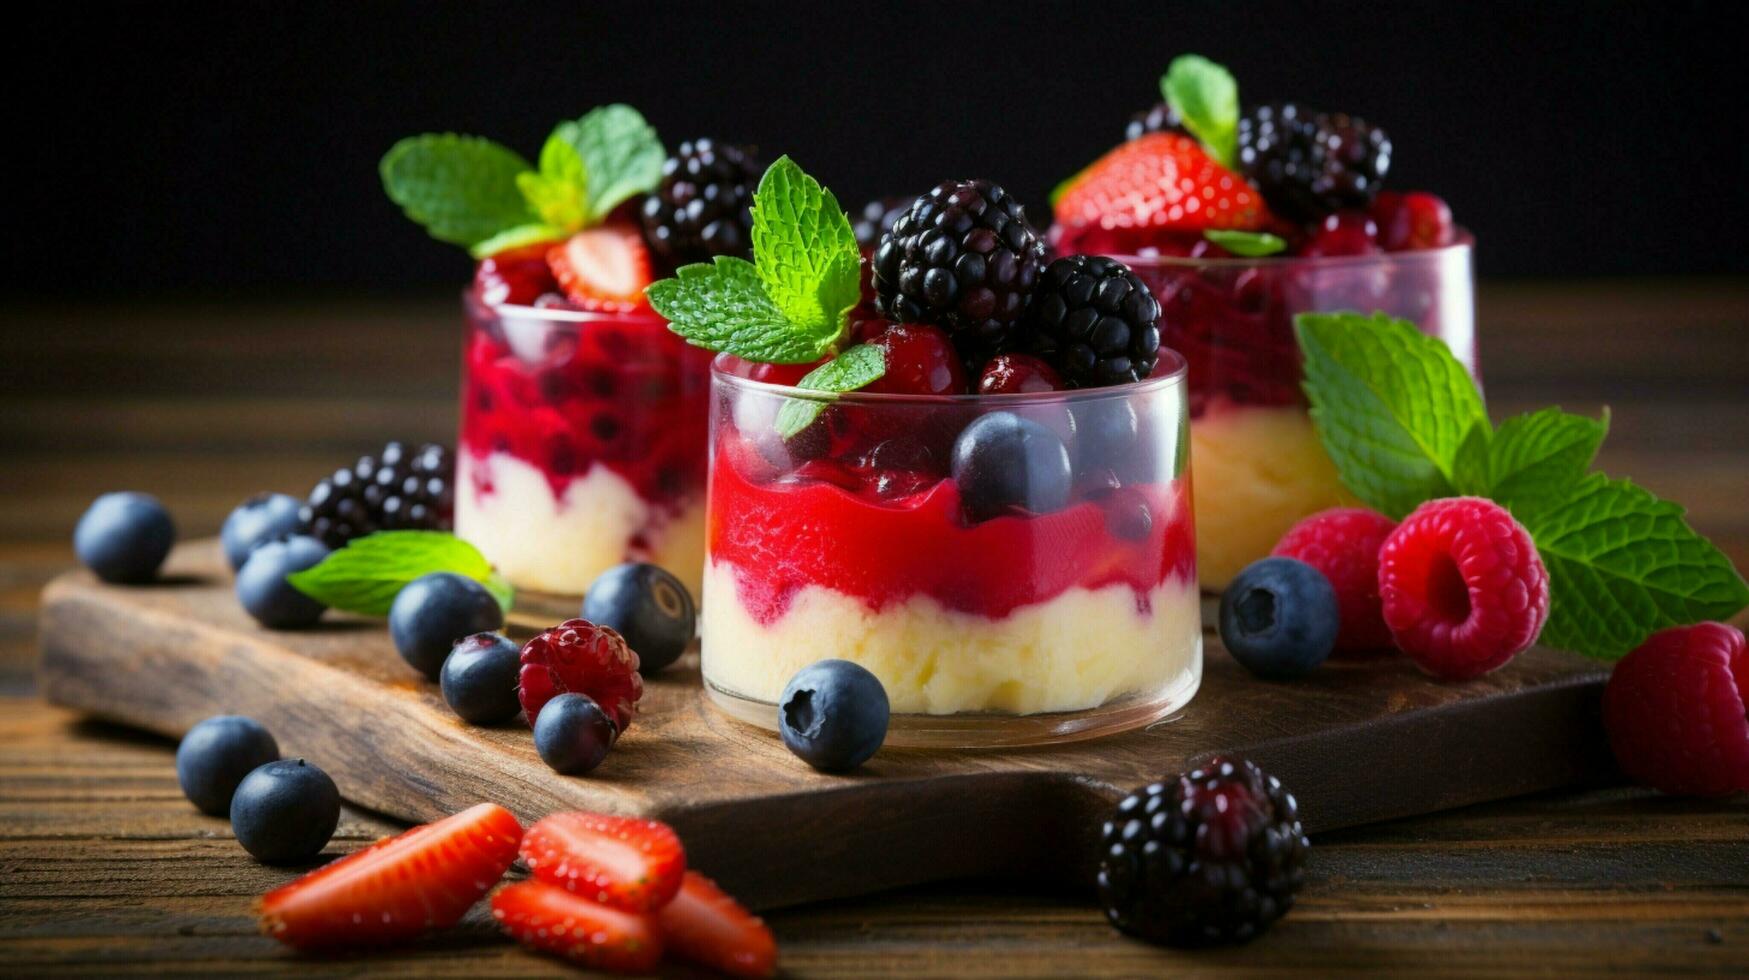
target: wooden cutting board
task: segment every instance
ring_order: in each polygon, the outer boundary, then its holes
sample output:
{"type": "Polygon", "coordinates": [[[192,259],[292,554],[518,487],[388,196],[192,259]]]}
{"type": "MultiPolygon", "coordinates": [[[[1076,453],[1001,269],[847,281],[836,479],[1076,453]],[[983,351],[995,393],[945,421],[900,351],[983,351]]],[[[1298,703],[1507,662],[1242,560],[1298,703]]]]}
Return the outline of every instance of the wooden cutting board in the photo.
{"type": "Polygon", "coordinates": [[[316,630],[264,631],[241,610],[214,542],[195,542],[173,553],[162,585],[106,586],[82,571],[60,577],[44,592],[41,687],[50,701],[174,737],[213,713],[242,713],[266,723],[286,754],[308,757],[332,775],[348,801],[408,821],[426,821],[490,799],[530,819],[557,809],[583,808],[660,818],[680,831],[692,861],[756,908],[858,894],[951,876],[1010,875],[1088,883],[1103,814],[1127,791],[1216,752],[1247,754],[1297,794],[1309,829],[1316,831],[1474,803],[1604,777],[1611,769],[1595,710],[1606,669],[1572,655],[1533,649],[1490,677],[1462,684],[1436,684],[1400,658],[1331,666],[1297,683],[1262,682],[1240,669],[1210,635],[1202,690],[1181,715],[1139,732],[1049,749],[982,751],[885,750],[855,775],[817,774],[788,753],[774,735],[730,721],[705,702],[693,654],[649,683],[639,718],[601,768],[588,777],[560,777],[541,763],[521,722],[494,729],[470,728],[447,710],[436,687],[401,662],[380,623],[331,614],[316,630]]]}

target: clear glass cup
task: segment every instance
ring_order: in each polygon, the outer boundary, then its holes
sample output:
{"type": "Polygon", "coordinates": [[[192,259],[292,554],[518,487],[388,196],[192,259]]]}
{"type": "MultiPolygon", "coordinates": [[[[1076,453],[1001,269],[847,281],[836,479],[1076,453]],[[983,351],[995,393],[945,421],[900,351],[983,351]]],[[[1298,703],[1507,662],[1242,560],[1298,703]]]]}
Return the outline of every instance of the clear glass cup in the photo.
{"type": "Polygon", "coordinates": [[[1116,388],[1004,395],[929,396],[858,392],[836,396],[753,380],[759,369],[725,356],[713,367],[710,488],[701,628],[703,677],[711,699],[734,718],[774,729],[781,691],[794,672],[820,659],[841,658],[861,664],[882,680],[894,711],[889,745],[994,746],[1068,741],[1150,724],[1185,705],[1200,685],[1202,641],[1189,481],[1185,367],[1181,357],[1162,349],[1168,367],[1150,380],[1116,388]],[[787,406],[820,410],[806,428],[784,440],[775,426],[787,406]],[[1032,432],[1031,450],[1016,450],[1003,432],[1032,432]],[[953,465],[974,444],[989,449],[970,465],[953,465]],[[989,489],[1004,481],[1018,492],[989,489]]]}
{"type": "Polygon", "coordinates": [[[1242,259],[1115,255],[1148,284],[1161,304],[1161,344],[1179,351],[1189,363],[1190,431],[1197,489],[1198,569],[1205,587],[1220,590],[1247,564],[1268,554],[1282,534],[1297,520],[1328,507],[1351,503],[1317,438],[1306,410],[1299,352],[1293,329],[1293,315],[1310,311],[1379,311],[1414,322],[1425,332],[1445,341],[1459,360],[1476,373],[1472,245],[1467,241],[1443,248],[1352,257],[1242,259]]]}
{"type": "Polygon", "coordinates": [[[456,494],[456,532],[474,544],[518,589],[517,609],[538,616],[575,616],[578,597],[601,571],[627,560],[651,561],[672,571],[697,594],[703,565],[709,353],[687,345],[654,313],[609,314],[486,303],[471,292],[464,296],[467,322],[456,494]]]}

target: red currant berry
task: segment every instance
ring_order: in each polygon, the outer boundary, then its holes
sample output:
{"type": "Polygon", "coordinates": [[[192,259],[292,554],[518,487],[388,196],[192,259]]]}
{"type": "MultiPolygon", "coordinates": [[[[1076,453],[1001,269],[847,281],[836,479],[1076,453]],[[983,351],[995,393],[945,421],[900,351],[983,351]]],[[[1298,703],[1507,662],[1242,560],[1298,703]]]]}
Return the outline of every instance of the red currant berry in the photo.
{"type": "Polygon", "coordinates": [[[998,355],[990,360],[982,370],[978,384],[978,394],[1003,394],[1062,390],[1064,386],[1058,373],[1044,360],[1030,355],[1009,353],[998,355]]]}

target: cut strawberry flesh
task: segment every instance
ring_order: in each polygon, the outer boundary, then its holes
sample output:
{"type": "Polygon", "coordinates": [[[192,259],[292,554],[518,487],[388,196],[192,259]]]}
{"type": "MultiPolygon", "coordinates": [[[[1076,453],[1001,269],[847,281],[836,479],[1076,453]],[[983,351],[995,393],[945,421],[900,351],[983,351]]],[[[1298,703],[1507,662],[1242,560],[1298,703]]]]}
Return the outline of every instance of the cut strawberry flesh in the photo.
{"type": "Polygon", "coordinates": [[[749,912],[708,878],[694,871],[687,871],[680,892],[658,914],[663,936],[670,952],[676,956],[733,976],[752,978],[770,977],[775,972],[778,951],[774,937],[763,921],[749,912]]]}
{"type": "Polygon", "coordinates": [[[630,311],[646,304],[642,290],[652,282],[648,252],[637,230],[629,225],[607,224],[578,232],[548,251],[547,260],[552,272],[568,298],[589,310],[616,312],[630,311]]]}
{"type": "Polygon", "coordinates": [[[678,837],[665,825],[655,821],[583,812],[554,814],[534,824],[522,840],[520,852],[531,873],[539,879],[574,892],[586,898],[632,912],[649,912],[669,902],[680,888],[685,867],[685,852],[678,837]]]}
{"type": "Polygon", "coordinates": [[[492,897],[493,917],[508,935],[527,946],[591,968],[631,974],[652,973],[661,962],[663,947],[659,927],[653,915],[631,913],[596,903],[543,881],[524,881],[504,887],[492,897]]]}

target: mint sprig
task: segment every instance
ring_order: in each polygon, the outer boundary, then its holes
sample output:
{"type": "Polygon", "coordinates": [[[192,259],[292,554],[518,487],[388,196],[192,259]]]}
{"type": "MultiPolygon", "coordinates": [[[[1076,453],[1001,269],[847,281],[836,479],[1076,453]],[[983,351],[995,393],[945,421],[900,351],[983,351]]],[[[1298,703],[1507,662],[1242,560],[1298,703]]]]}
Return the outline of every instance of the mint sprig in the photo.
{"type": "MultiPolygon", "coordinates": [[[[796,387],[815,391],[841,393],[859,389],[882,377],[885,372],[884,351],[867,344],[861,344],[844,351],[832,360],[811,371],[797,382],[796,387]]],[[[828,399],[787,399],[779,411],[774,426],[780,438],[789,439],[808,427],[824,409],[828,399]]]]}
{"type": "Polygon", "coordinates": [[[1551,607],[1542,642],[1607,660],[1622,656],[1659,628],[1734,616],[1749,603],[1749,587],[1721,552],[1686,525],[1682,509],[1627,481],[1588,471],[1608,428],[1608,414],[1597,420],[1548,409],[1508,419],[1496,429],[1489,423],[1474,383],[1446,346],[1403,320],[1352,314],[1303,314],[1296,318],[1314,424],[1346,487],[1365,503],[1398,518],[1425,500],[1460,493],[1486,496],[1508,508],[1530,533],[1550,575],[1551,607]]]}
{"type": "Polygon", "coordinates": [[[596,108],[577,120],[569,138],[581,160],[587,180],[587,224],[599,223],[616,207],[632,196],[652,190],[659,182],[666,153],[655,131],[634,108],[623,104],[610,104],[596,108]]]}
{"type": "Polygon", "coordinates": [[[1264,257],[1282,252],[1286,249],[1287,243],[1283,238],[1270,233],[1220,229],[1207,229],[1203,234],[1207,240],[1225,249],[1233,255],[1250,258],[1264,257]]]}
{"type": "Polygon", "coordinates": [[[1166,101],[1217,162],[1231,170],[1237,165],[1237,126],[1239,115],[1238,89],[1235,79],[1225,67],[1198,55],[1186,54],[1173,59],[1159,83],[1166,101]]]}
{"type": "Polygon", "coordinates": [[[837,338],[836,331],[800,329],[773,303],[755,266],[739,257],[719,256],[710,264],[696,264],[679,267],[674,278],[657,281],[645,289],[653,308],[669,321],[669,328],[696,346],[764,363],[806,363],[818,359],[837,338]]]}
{"type": "Polygon", "coordinates": [[[436,239],[469,247],[504,230],[536,219],[518,187],[517,176],[531,168],[516,152],[485,138],[446,133],[415,136],[397,142],[380,161],[379,172],[388,196],[436,239]]]}
{"type": "Polygon", "coordinates": [[[386,616],[401,588],[416,579],[435,572],[453,572],[480,582],[507,611],[513,599],[513,589],[473,545],[447,532],[407,530],[378,532],[353,540],[309,569],[290,574],[286,579],[299,591],[331,608],[373,616],[386,616]]]}

